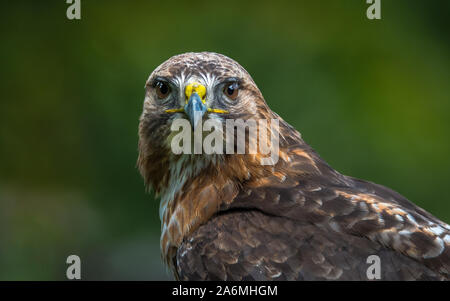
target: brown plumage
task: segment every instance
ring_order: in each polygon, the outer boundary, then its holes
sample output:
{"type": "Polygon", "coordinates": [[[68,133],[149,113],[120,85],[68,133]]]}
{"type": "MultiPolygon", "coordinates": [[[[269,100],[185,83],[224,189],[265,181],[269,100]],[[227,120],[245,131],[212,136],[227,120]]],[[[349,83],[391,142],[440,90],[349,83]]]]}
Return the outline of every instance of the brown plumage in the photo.
{"type": "Polygon", "coordinates": [[[222,54],[206,53],[188,53],[172,57],[156,69],[147,80],[144,107],[139,126],[139,154],[138,165],[147,185],[161,197],[160,215],[162,223],[161,246],[163,258],[179,280],[367,280],[367,256],[378,255],[381,261],[381,280],[450,279],[450,227],[395,192],[383,186],[342,175],[333,169],[317,155],[314,150],[303,141],[299,133],[269,108],[252,78],[238,63],[222,54]],[[223,123],[225,119],[279,119],[279,159],[275,165],[261,165],[262,154],[174,154],[170,148],[172,136],[170,128],[174,120],[187,117],[185,112],[169,113],[165,111],[177,109],[185,103],[185,87],[194,81],[206,86],[205,105],[226,111],[226,114],[206,113],[202,118],[218,120],[223,123]],[[224,85],[231,80],[239,83],[237,99],[232,100],[224,94],[224,85]],[[160,80],[170,88],[167,94],[157,90],[160,80]]]}

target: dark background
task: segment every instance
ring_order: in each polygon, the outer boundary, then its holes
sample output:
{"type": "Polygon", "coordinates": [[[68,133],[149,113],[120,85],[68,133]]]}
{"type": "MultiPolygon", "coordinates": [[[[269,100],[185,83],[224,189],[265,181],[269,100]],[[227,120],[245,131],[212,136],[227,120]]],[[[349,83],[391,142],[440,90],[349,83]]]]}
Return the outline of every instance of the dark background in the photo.
{"type": "Polygon", "coordinates": [[[262,91],[271,108],[300,131],[305,139],[339,172],[389,186],[443,220],[450,222],[449,182],[450,124],[450,46],[449,1],[382,0],[382,20],[367,20],[365,0],[339,1],[167,1],[81,1],[81,20],[67,20],[66,15],[67,3],[59,1],[4,1],[0,8],[1,39],[0,56],[1,93],[0,110],[0,280],[65,280],[66,257],[71,254],[80,255],[82,262],[82,279],[102,280],[171,279],[161,262],[159,251],[160,224],[158,214],[158,201],[145,192],[143,182],[135,166],[137,155],[137,127],[144,96],[144,83],[154,68],[173,55],[189,51],[216,51],[235,59],[248,70],[262,91]]]}

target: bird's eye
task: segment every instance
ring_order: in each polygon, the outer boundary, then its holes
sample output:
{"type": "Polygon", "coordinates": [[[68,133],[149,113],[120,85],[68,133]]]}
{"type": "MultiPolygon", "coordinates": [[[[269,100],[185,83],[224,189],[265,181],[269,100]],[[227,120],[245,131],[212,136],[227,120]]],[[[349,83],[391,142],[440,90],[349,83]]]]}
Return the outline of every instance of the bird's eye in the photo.
{"type": "Polygon", "coordinates": [[[224,89],[224,94],[229,98],[232,100],[234,100],[237,98],[238,94],[238,90],[239,88],[238,83],[230,83],[232,84],[227,84],[224,89]]]}
{"type": "Polygon", "coordinates": [[[162,81],[156,81],[154,84],[154,88],[156,89],[156,93],[158,97],[158,98],[162,99],[166,98],[169,94],[170,92],[170,88],[168,84],[162,81]]]}

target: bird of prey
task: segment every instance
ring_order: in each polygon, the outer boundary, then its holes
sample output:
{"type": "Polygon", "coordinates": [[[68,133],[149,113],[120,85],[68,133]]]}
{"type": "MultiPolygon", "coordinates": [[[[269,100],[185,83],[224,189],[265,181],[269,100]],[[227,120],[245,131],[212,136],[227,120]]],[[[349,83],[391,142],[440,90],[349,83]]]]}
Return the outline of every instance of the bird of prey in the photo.
{"type": "MultiPolygon", "coordinates": [[[[332,168],[305,142],[297,131],[269,108],[260,91],[247,71],[235,61],[223,55],[209,52],[179,54],[172,57],[155,69],[146,82],[145,100],[139,126],[139,149],[138,166],[146,185],[160,197],[161,238],[160,242],[163,259],[178,280],[368,280],[369,258],[378,258],[379,280],[448,280],[450,276],[450,226],[414,204],[398,193],[386,187],[340,174],[332,168]],[[171,147],[174,137],[171,125],[180,118],[189,121],[195,130],[197,122],[211,120],[224,124],[228,120],[279,120],[278,159],[275,164],[262,164],[261,158],[266,157],[258,148],[257,153],[175,153],[171,147]]],[[[272,128],[267,126],[270,136],[272,128]]]]}

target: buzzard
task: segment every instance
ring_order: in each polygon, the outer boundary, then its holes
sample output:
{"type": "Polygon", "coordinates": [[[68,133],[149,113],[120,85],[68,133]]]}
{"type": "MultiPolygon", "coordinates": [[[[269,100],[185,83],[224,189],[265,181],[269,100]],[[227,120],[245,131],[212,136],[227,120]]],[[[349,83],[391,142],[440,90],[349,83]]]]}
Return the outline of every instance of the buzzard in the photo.
{"type": "MultiPolygon", "coordinates": [[[[182,54],[170,58],[154,70],[146,83],[145,99],[139,126],[139,148],[138,167],[148,187],[153,189],[160,198],[161,240],[162,257],[177,279],[184,280],[368,280],[368,258],[378,258],[381,280],[448,280],[450,276],[450,226],[415,205],[398,193],[386,187],[340,174],[332,168],[304,141],[296,130],[270,109],[252,78],[236,61],[217,53],[203,52],[182,54]],[[171,148],[175,134],[171,125],[182,119],[189,121],[194,130],[199,122],[210,120],[224,124],[228,120],[278,120],[278,140],[277,159],[270,164],[262,164],[262,158],[268,157],[258,149],[255,153],[246,152],[252,138],[246,127],[247,139],[244,153],[177,153],[171,148]]],[[[236,135],[223,132],[223,139],[236,139],[236,135]]],[[[267,136],[273,135],[273,128],[266,125],[267,136]]]]}

